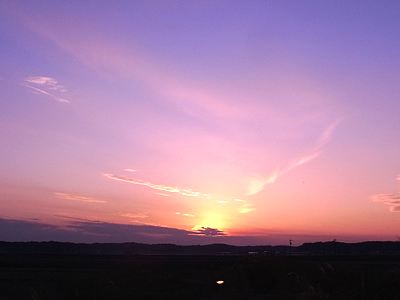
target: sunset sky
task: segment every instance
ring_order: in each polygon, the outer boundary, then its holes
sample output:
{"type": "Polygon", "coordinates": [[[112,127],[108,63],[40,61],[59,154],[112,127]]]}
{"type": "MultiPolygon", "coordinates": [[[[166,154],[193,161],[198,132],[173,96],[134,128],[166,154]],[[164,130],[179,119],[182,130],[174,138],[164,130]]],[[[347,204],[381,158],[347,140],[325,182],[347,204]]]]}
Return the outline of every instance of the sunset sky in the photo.
{"type": "Polygon", "coordinates": [[[400,3],[396,1],[118,1],[0,1],[0,240],[13,241],[128,242],[190,244],[228,243],[237,245],[282,244],[334,240],[352,242],[371,240],[397,240],[400,230],[400,3]]]}

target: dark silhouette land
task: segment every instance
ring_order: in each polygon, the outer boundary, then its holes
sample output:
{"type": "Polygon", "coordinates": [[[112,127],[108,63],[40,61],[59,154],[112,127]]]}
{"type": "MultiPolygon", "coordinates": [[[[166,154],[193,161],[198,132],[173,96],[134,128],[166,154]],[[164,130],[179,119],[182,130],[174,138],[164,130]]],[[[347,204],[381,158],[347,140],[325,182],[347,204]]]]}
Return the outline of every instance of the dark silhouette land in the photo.
{"type": "Polygon", "coordinates": [[[170,244],[151,245],[134,243],[112,244],[81,244],[50,242],[34,242],[22,243],[0,242],[0,299],[400,299],[400,251],[398,242],[369,242],[349,244],[336,242],[307,243],[297,247],[281,246],[249,246],[243,247],[220,244],[200,246],[181,246],[170,244]]]}

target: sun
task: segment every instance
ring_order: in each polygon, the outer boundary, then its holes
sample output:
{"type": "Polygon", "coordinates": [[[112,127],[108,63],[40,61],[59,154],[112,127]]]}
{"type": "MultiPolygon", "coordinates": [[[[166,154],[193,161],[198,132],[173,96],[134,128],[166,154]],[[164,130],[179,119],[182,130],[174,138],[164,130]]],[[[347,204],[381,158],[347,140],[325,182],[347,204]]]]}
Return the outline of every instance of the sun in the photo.
{"type": "Polygon", "coordinates": [[[198,229],[202,227],[216,228],[220,230],[224,230],[228,225],[228,219],[226,215],[222,213],[218,212],[207,212],[198,219],[197,224],[193,227],[197,229],[198,229]]]}

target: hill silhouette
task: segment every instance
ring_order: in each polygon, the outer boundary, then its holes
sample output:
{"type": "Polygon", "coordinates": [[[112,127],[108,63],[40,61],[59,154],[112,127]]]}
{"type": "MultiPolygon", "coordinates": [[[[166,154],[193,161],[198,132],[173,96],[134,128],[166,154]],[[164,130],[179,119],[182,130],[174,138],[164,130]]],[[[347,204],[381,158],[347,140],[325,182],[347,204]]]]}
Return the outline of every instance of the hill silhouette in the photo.
{"type": "Polygon", "coordinates": [[[111,243],[80,244],[56,242],[0,242],[0,299],[203,299],[332,299],[339,300],[346,299],[385,300],[400,299],[399,242],[381,242],[341,243],[332,241],[328,242],[306,243],[298,247],[280,246],[237,246],[221,244],[182,246],[171,244],[111,243]]]}
{"type": "Polygon", "coordinates": [[[346,243],[333,241],[325,242],[305,243],[299,246],[290,247],[286,245],[274,246],[267,245],[263,246],[237,246],[224,244],[192,245],[186,246],[171,244],[146,244],[130,242],[128,243],[95,243],[91,244],[79,243],[57,242],[52,241],[48,242],[10,242],[0,241],[0,254],[77,254],[94,255],[98,254],[109,255],[128,255],[139,254],[143,255],[147,254],[156,255],[219,255],[252,254],[287,255],[400,255],[400,242],[384,241],[372,241],[356,243],[346,243]]]}

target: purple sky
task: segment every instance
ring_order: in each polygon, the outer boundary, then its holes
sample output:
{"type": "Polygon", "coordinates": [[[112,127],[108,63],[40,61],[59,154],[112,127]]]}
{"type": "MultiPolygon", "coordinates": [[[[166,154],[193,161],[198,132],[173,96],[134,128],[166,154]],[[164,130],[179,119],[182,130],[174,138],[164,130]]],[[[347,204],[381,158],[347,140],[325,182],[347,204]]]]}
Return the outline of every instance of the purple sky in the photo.
{"type": "Polygon", "coordinates": [[[0,240],[16,241],[35,240],[55,240],[77,242],[171,242],[179,244],[200,244],[218,242],[237,244],[282,244],[292,239],[297,243],[335,239],[339,241],[396,240],[399,234],[400,204],[400,1],[34,1],[2,0],[0,4],[0,215],[0,240]]]}

